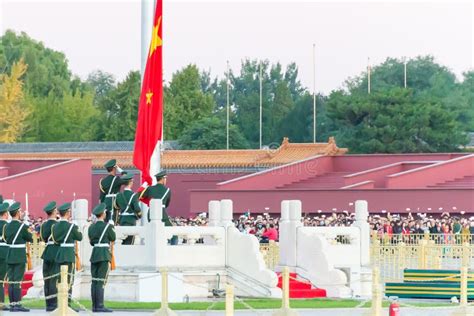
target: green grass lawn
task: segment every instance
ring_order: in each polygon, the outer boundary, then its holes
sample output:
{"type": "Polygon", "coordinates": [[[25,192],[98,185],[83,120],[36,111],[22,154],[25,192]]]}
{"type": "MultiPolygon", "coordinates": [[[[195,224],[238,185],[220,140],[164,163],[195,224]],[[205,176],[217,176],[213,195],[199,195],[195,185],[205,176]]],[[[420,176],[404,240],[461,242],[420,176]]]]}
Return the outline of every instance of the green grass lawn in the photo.
{"type": "MultiPolygon", "coordinates": [[[[304,308],[308,309],[325,308],[353,308],[360,304],[360,301],[349,299],[301,299],[289,301],[292,308],[304,308]]],[[[174,310],[225,310],[223,299],[216,303],[210,302],[171,303],[170,308],[174,310]]],[[[118,310],[153,310],[160,308],[160,303],[119,302],[114,301],[105,302],[107,307],[118,310]]],[[[277,309],[281,307],[281,300],[275,299],[249,299],[243,301],[254,309],[277,309]]],[[[32,301],[24,300],[24,306],[31,308],[41,309],[44,308],[44,302],[32,301]]],[[[410,304],[422,307],[449,306],[449,303],[430,303],[418,303],[410,304]]],[[[248,309],[241,302],[235,301],[234,305],[235,309],[248,309]]],[[[80,300],[80,303],[90,310],[92,303],[88,300],[80,300]]],[[[384,307],[388,307],[389,301],[383,303],[384,307]]],[[[370,307],[370,302],[362,307],[370,307]]]]}

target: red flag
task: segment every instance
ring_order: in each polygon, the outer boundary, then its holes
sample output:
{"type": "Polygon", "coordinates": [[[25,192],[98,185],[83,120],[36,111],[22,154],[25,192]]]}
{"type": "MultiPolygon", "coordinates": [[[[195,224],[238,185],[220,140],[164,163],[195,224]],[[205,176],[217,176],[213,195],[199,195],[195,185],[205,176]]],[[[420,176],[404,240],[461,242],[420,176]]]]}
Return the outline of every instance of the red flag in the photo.
{"type": "Polygon", "coordinates": [[[159,143],[162,138],[163,100],[162,69],[162,0],[157,0],[151,40],[145,71],[143,78],[142,87],[139,103],[138,116],[135,139],[133,162],[137,169],[141,170],[142,174],[142,181],[146,181],[151,185],[153,176],[150,172],[157,171],[152,165],[158,163],[159,155],[159,143]]]}

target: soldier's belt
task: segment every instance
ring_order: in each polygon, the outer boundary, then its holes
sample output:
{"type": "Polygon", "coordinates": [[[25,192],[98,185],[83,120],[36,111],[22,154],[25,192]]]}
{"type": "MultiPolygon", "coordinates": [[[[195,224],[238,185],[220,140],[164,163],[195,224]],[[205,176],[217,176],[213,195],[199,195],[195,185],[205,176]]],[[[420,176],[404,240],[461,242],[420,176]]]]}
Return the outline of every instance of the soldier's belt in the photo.
{"type": "Polygon", "coordinates": [[[14,244],[12,245],[8,246],[11,248],[26,248],[26,244],[14,244]]]}
{"type": "Polygon", "coordinates": [[[75,247],[75,244],[60,244],[60,247],[71,248],[75,247]]]}
{"type": "Polygon", "coordinates": [[[55,242],[51,241],[49,241],[45,244],[48,245],[55,245],[55,242]]]}
{"type": "Polygon", "coordinates": [[[0,242],[0,246],[8,246],[8,244],[4,242],[0,242]]]}
{"type": "Polygon", "coordinates": [[[121,216],[135,216],[135,214],[126,213],[122,213],[122,214],[119,215],[121,216]]]}
{"type": "Polygon", "coordinates": [[[105,243],[99,243],[101,244],[96,244],[92,247],[105,247],[103,248],[108,247],[106,248],[110,247],[110,245],[105,243]]]}
{"type": "Polygon", "coordinates": [[[107,194],[105,197],[107,198],[112,197],[116,197],[117,194],[107,194]]]}

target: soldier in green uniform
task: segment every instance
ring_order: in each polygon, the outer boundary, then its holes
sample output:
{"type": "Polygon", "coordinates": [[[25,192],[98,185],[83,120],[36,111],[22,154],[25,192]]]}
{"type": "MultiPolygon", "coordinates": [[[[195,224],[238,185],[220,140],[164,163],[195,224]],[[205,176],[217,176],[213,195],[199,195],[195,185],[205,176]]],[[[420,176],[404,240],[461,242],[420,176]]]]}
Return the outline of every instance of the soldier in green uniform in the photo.
{"type": "Polygon", "coordinates": [[[52,226],[51,237],[53,241],[58,246],[57,254],[55,259],[56,265],[56,271],[60,271],[60,265],[68,265],[68,284],[70,285],[69,292],[69,306],[70,304],[70,298],[72,295],[72,285],[74,281],[75,265],[75,241],[81,241],[83,237],[77,225],[69,222],[71,215],[71,203],[66,203],[58,207],[60,218],[59,222],[52,226]]]}
{"type": "MultiPolygon", "coordinates": [[[[169,217],[165,209],[169,206],[171,199],[171,193],[170,188],[166,187],[167,175],[165,171],[161,171],[155,175],[157,182],[157,184],[148,187],[141,192],[140,198],[158,199],[162,199],[162,205],[163,209],[162,214],[162,222],[167,226],[173,226],[169,217]]],[[[173,236],[170,241],[171,245],[175,245],[179,242],[177,236],[173,236]]],[[[148,222],[150,222],[150,212],[148,212],[148,222]]]]}
{"type": "Polygon", "coordinates": [[[27,259],[26,252],[26,242],[32,242],[33,238],[27,224],[19,221],[22,215],[20,202],[15,202],[8,209],[12,218],[11,222],[3,226],[3,240],[5,240],[9,246],[9,248],[6,261],[8,265],[7,272],[8,280],[15,283],[9,285],[9,293],[10,303],[10,312],[29,312],[29,309],[25,308],[20,304],[21,300],[21,286],[19,282],[23,281],[27,259]]]}
{"type": "MultiPolygon", "coordinates": [[[[52,201],[45,206],[43,210],[45,211],[48,216],[48,220],[43,223],[40,228],[40,237],[42,241],[46,243],[46,247],[41,257],[43,260],[43,278],[49,278],[44,281],[44,293],[45,297],[57,294],[57,277],[52,278],[50,277],[58,272],[55,260],[59,247],[52,239],[51,234],[52,228],[57,222],[57,211],[56,202],[52,201]]],[[[57,297],[46,299],[46,311],[54,311],[57,307],[57,297]]]]}
{"type": "Polygon", "coordinates": [[[117,175],[117,173],[126,174],[120,167],[118,167],[115,159],[107,161],[104,166],[109,174],[105,177],[101,179],[99,183],[100,193],[100,202],[106,204],[106,221],[113,220],[115,225],[117,222],[118,214],[114,214],[113,203],[117,194],[120,190],[121,186],[127,182],[117,175]]]}
{"type": "MultiPolygon", "coordinates": [[[[137,220],[141,218],[142,214],[138,201],[139,194],[132,191],[133,181],[133,175],[126,175],[122,177],[122,180],[127,181],[123,192],[119,193],[116,198],[114,208],[120,212],[119,223],[120,226],[135,226],[137,221],[137,220]]],[[[134,236],[129,236],[121,243],[124,245],[130,245],[134,243],[134,236]]]]}
{"type": "MultiPolygon", "coordinates": [[[[4,294],[4,282],[6,281],[7,269],[6,257],[9,249],[8,245],[1,235],[0,240],[0,280],[1,284],[0,291],[0,303],[1,307],[0,310],[9,310],[4,304],[5,299],[4,294]]],[[[0,206],[0,232],[3,232],[3,227],[7,224],[8,216],[8,211],[9,203],[2,203],[0,206]]]]}
{"type": "Polygon", "coordinates": [[[90,260],[91,264],[91,274],[92,278],[101,279],[105,280],[93,280],[91,286],[91,294],[92,298],[93,312],[112,312],[112,310],[104,307],[104,289],[109,272],[112,255],[110,249],[110,243],[115,241],[116,236],[113,224],[105,223],[104,220],[106,215],[105,212],[106,205],[102,203],[93,208],[93,213],[97,218],[97,222],[90,226],[88,232],[88,237],[93,248],[90,260]]]}

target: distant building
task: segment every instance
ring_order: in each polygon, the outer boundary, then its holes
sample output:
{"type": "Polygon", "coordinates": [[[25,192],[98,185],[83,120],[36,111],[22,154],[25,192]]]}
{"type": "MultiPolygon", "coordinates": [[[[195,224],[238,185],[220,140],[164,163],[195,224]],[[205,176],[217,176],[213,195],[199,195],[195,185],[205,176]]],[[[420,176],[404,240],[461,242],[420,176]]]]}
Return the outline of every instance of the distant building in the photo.
{"type": "MultiPolygon", "coordinates": [[[[133,152],[133,142],[68,142],[66,143],[32,143],[0,144],[0,194],[10,198],[14,193],[17,200],[23,201],[25,192],[29,193],[30,212],[41,214],[41,207],[50,200],[69,201],[74,197],[88,199],[92,205],[98,202],[98,182],[106,173],[103,164],[111,158],[116,158],[121,167],[133,173],[137,173],[136,179],[139,179],[138,171],[134,168],[132,160],[133,152]]],[[[213,189],[220,182],[279,166],[323,155],[344,155],[348,149],[338,148],[333,138],[329,139],[328,143],[291,143],[285,138],[280,146],[274,149],[236,150],[177,150],[177,142],[165,142],[165,149],[162,154],[162,168],[169,172],[168,184],[173,191],[170,213],[174,215],[188,216],[190,210],[190,190],[213,189]]]]}

